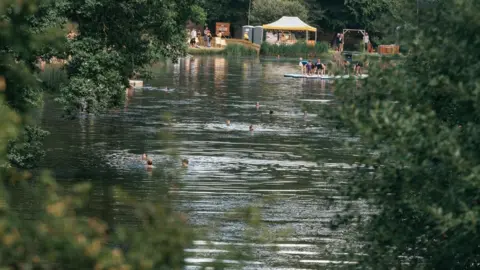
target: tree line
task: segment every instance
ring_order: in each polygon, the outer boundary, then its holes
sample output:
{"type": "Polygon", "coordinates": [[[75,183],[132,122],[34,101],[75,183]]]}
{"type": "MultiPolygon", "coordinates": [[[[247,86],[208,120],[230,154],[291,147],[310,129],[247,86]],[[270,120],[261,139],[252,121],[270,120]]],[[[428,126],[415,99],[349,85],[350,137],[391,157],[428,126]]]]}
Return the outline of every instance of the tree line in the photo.
{"type": "Polygon", "coordinates": [[[406,0],[395,1],[391,0],[315,0],[241,0],[236,1],[226,0],[217,0],[207,1],[200,1],[199,5],[205,10],[207,23],[212,26],[218,21],[227,22],[231,22],[234,28],[246,25],[248,21],[253,25],[270,23],[278,19],[282,16],[297,16],[306,22],[317,28],[322,32],[327,33],[339,32],[344,28],[358,28],[367,29],[375,36],[382,37],[388,29],[384,29],[394,22],[398,23],[401,18],[399,18],[400,9],[405,9],[416,1],[406,0]]]}

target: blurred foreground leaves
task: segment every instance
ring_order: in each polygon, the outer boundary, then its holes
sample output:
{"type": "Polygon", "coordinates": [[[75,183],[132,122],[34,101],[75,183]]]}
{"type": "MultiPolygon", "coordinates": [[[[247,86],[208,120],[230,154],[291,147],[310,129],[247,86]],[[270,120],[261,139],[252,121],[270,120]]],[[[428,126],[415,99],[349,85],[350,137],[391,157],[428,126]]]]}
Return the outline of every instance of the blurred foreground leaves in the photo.
{"type": "Polygon", "coordinates": [[[480,265],[480,169],[480,80],[479,52],[480,2],[473,0],[443,0],[421,11],[417,28],[410,30],[405,41],[411,49],[405,60],[396,64],[387,60],[372,64],[369,69],[369,78],[363,81],[338,83],[335,91],[340,103],[332,116],[355,135],[360,136],[364,149],[355,151],[361,157],[357,163],[365,165],[357,167],[349,185],[343,190],[344,194],[356,199],[355,203],[366,202],[371,208],[373,215],[358,211],[357,207],[347,208],[341,221],[358,229],[357,248],[360,243],[362,248],[356,251],[367,255],[353,258],[361,263],[355,268],[370,269],[478,269],[480,265]]]}
{"type": "Polygon", "coordinates": [[[10,164],[26,167],[33,165],[34,155],[43,150],[37,139],[45,136],[45,132],[27,124],[29,110],[36,101],[30,94],[41,87],[34,63],[37,50],[48,46],[57,41],[51,30],[47,31],[44,39],[41,32],[33,33],[27,18],[37,15],[40,1],[31,0],[19,1],[1,1],[0,8],[0,43],[0,76],[1,80],[0,109],[0,240],[0,268],[7,269],[184,269],[184,249],[192,245],[193,231],[188,225],[184,216],[174,212],[168,203],[140,203],[128,201],[123,202],[135,209],[134,213],[139,222],[139,228],[127,228],[119,227],[112,231],[103,221],[77,214],[87,201],[90,188],[90,184],[80,184],[73,187],[71,191],[65,191],[47,174],[43,174],[33,186],[25,181],[31,177],[30,173],[12,168],[10,164]],[[32,220],[27,220],[11,207],[12,185],[25,190],[35,202],[31,209],[34,214],[32,220]],[[9,152],[10,162],[7,162],[7,148],[9,152]],[[17,136],[25,129],[23,137],[17,136]]]}

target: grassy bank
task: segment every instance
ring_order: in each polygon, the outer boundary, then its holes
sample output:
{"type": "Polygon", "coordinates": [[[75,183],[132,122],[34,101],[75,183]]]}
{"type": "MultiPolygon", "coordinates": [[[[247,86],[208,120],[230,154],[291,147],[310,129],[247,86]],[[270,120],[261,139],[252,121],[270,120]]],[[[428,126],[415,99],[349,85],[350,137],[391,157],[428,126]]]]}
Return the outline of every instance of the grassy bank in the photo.
{"type": "Polygon", "coordinates": [[[240,44],[228,44],[225,48],[225,54],[228,56],[257,56],[257,52],[256,50],[252,48],[246,47],[240,44]]]}
{"type": "Polygon", "coordinates": [[[315,46],[308,45],[305,43],[300,42],[292,45],[287,45],[283,44],[279,45],[264,43],[261,46],[261,52],[260,50],[261,55],[268,56],[295,57],[313,57],[328,53],[329,45],[323,42],[317,43],[316,42],[315,46]]]}
{"type": "MultiPolygon", "coordinates": [[[[274,45],[263,43],[261,47],[260,54],[262,56],[270,56],[275,57],[279,56],[284,57],[302,57],[306,59],[318,57],[332,57],[335,51],[329,48],[328,43],[317,43],[316,46],[308,46],[304,43],[299,43],[292,45],[274,45]]],[[[196,48],[189,48],[187,52],[192,55],[214,55],[237,56],[256,56],[257,52],[253,49],[244,46],[240,44],[230,44],[223,48],[208,48],[204,47],[196,48]]],[[[399,59],[403,59],[405,55],[383,55],[376,53],[355,52],[351,51],[352,55],[353,61],[358,61],[366,57],[373,59],[390,59],[394,60],[399,59]]]]}
{"type": "Polygon", "coordinates": [[[190,48],[186,51],[192,55],[221,55],[241,57],[244,56],[255,56],[257,55],[257,51],[251,48],[248,48],[242,45],[238,44],[229,44],[224,48],[208,48],[204,47],[196,48],[190,48]]]}
{"type": "Polygon", "coordinates": [[[226,52],[223,51],[226,49],[222,48],[213,48],[202,47],[198,48],[188,48],[187,53],[193,55],[222,55],[226,52]]]}

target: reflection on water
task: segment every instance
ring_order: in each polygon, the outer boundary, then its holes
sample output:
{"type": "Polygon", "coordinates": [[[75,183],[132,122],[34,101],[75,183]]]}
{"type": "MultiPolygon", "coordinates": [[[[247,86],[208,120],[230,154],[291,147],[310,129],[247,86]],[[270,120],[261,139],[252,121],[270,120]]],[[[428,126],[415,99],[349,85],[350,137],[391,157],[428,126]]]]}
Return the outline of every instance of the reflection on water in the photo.
{"type": "MultiPolygon", "coordinates": [[[[104,115],[73,120],[62,119],[60,108],[50,101],[45,105],[42,125],[53,134],[46,140],[47,156],[43,165],[53,170],[58,180],[65,184],[80,181],[91,181],[95,187],[90,210],[92,214],[100,216],[112,224],[136,224],[128,210],[115,203],[108,187],[119,185],[140,199],[151,199],[169,191],[168,173],[181,167],[181,158],[189,159],[189,167],[181,170],[182,189],[175,191],[178,196],[174,203],[179,210],[188,211],[192,224],[204,226],[223,213],[256,202],[264,196],[276,195],[276,203],[263,206],[264,220],[273,231],[292,229],[292,234],[273,245],[278,249],[273,251],[264,245],[254,245],[259,250],[251,269],[266,267],[285,268],[315,268],[338,260],[341,255],[330,253],[344,241],[343,234],[329,230],[329,222],[340,208],[331,209],[322,195],[335,195],[335,186],[344,184],[343,174],[352,168],[347,165],[353,158],[342,147],[342,141],[353,139],[325,127],[325,120],[312,113],[305,117],[301,104],[320,105],[329,104],[333,97],[331,85],[327,81],[284,78],[283,74],[297,71],[297,64],[272,60],[244,59],[227,59],[220,57],[190,57],[175,64],[168,62],[159,63],[152,68],[153,78],[145,83],[147,87],[128,93],[125,110],[111,112],[104,115]],[[156,168],[149,174],[139,157],[146,152],[156,168]],[[337,183],[331,184],[321,170],[327,170],[337,178],[337,183]],[[178,150],[178,156],[171,156],[172,149],[178,150]],[[253,125],[256,131],[250,132],[248,125],[253,125]],[[169,122],[164,118],[167,113],[171,116],[169,122]],[[231,122],[230,127],[224,123],[228,118],[231,122]],[[174,140],[164,135],[173,134],[174,140]],[[255,102],[261,102],[257,110],[255,102]]],[[[193,266],[212,259],[217,253],[224,253],[228,245],[246,245],[242,239],[244,225],[235,221],[220,227],[212,237],[214,249],[200,238],[189,251],[189,264],[193,266]]]]}

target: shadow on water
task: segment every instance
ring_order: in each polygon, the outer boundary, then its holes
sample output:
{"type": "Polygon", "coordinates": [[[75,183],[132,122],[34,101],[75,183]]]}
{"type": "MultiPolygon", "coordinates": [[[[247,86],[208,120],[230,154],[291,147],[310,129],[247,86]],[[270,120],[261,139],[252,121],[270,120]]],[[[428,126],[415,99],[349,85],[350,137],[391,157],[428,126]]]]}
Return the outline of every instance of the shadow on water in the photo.
{"type": "MultiPolygon", "coordinates": [[[[245,206],[263,196],[275,195],[278,199],[277,203],[264,207],[264,220],[273,231],[291,227],[292,234],[278,242],[276,253],[260,249],[257,260],[265,264],[287,267],[311,268],[326,264],[332,255],[325,253],[344,241],[341,234],[330,230],[328,224],[338,209],[327,208],[325,199],[317,194],[335,194],[335,185],[329,184],[322,173],[323,168],[330,170],[340,183],[345,181],[342,177],[353,159],[342,146],[342,142],[351,138],[328,129],[319,115],[312,114],[303,115],[302,104],[327,105],[333,98],[332,84],[325,81],[285,78],[282,74],[297,72],[296,62],[252,59],[229,59],[221,57],[192,57],[175,64],[168,62],[158,63],[152,67],[153,78],[145,83],[147,87],[129,92],[125,108],[103,115],[72,120],[62,119],[60,107],[48,99],[43,109],[42,126],[51,132],[45,143],[47,154],[43,166],[51,169],[60,183],[90,181],[94,184],[93,196],[89,211],[113,224],[124,223],[135,225],[128,210],[117,204],[109,191],[111,186],[118,185],[140,199],[150,199],[168,192],[168,171],[180,167],[182,157],[191,161],[188,169],[182,171],[180,181],[183,186],[174,202],[177,209],[189,212],[190,221],[197,225],[205,225],[226,211],[245,206]],[[145,152],[151,157],[158,173],[148,173],[140,157],[145,152]],[[179,157],[170,156],[171,149],[178,149],[179,157]],[[171,115],[171,122],[167,123],[163,116],[166,112],[171,115]],[[170,133],[175,139],[158,136],[170,133]],[[230,126],[226,126],[225,120],[231,120],[230,126]],[[251,124],[255,131],[248,131],[251,124]]],[[[191,250],[191,265],[210,258],[223,250],[227,244],[240,244],[243,225],[239,223],[228,223],[212,236],[216,249],[210,251],[203,239],[199,239],[191,250]]]]}

